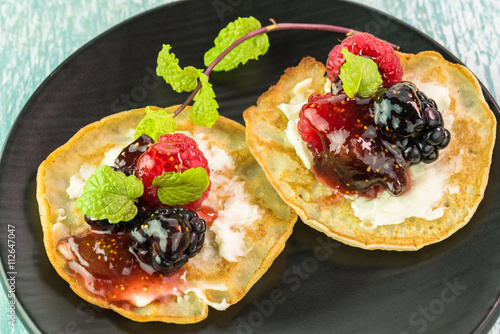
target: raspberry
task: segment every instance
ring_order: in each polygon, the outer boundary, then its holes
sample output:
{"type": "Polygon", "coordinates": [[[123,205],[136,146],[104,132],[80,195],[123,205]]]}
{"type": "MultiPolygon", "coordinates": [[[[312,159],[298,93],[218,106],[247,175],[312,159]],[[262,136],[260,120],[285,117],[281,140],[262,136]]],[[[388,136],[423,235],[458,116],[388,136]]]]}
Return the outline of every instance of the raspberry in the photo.
{"type": "Polygon", "coordinates": [[[328,110],[324,104],[314,104],[315,101],[327,98],[332,98],[333,94],[329,92],[323,95],[315,93],[309,96],[308,101],[304,106],[299,113],[299,120],[297,125],[299,133],[303,141],[305,141],[309,150],[314,153],[322,151],[323,149],[321,138],[313,124],[318,122],[313,121],[319,118],[325,118],[328,112],[328,110]]]}
{"type": "Polygon", "coordinates": [[[327,71],[328,77],[332,83],[339,74],[341,66],[346,62],[341,51],[344,47],[348,51],[356,55],[368,57],[374,60],[377,64],[382,77],[384,86],[389,86],[402,80],[403,74],[403,70],[398,57],[391,46],[387,43],[367,33],[355,34],[344,39],[340,45],[336,45],[330,52],[327,62],[327,71]]]}
{"type": "MultiPolygon", "coordinates": [[[[206,159],[194,140],[183,134],[176,133],[161,136],[156,143],[152,144],[141,156],[136,163],[135,175],[140,178],[144,185],[144,192],[141,205],[145,206],[152,209],[164,206],[157,197],[157,191],[158,187],[152,186],[154,178],[166,172],[182,172],[191,168],[203,167],[210,176],[210,170],[206,159]]],[[[200,199],[187,204],[183,205],[186,209],[193,210],[197,210],[208,196],[210,189],[211,183],[200,199]]]]}

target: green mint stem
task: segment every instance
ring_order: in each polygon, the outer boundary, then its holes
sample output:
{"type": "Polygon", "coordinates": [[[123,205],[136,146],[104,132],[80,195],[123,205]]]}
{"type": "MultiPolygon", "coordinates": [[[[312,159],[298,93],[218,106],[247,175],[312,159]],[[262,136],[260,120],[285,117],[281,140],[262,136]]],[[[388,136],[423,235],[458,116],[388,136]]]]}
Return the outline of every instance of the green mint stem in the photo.
{"type": "MultiPolygon", "coordinates": [[[[244,41],[260,34],[274,31],[285,30],[310,30],[327,31],[341,33],[348,35],[361,33],[362,32],[348,28],[338,26],[322,24],[287,23],[276,23],[274,24],[257,29],[246,34],[241,37],[234,42],[223,52],[205,69],[204,73],[208,77],[214,68],[227,54],[244,41]]],[[[198,82],[197,86],[191,93],[186,100],[174,113],[174,117],[178,115],[193,99],[201,87],[201,82],[198,82]]],[[[396,45],[388,42],[395,50],[400,48],[396,45]]]]}

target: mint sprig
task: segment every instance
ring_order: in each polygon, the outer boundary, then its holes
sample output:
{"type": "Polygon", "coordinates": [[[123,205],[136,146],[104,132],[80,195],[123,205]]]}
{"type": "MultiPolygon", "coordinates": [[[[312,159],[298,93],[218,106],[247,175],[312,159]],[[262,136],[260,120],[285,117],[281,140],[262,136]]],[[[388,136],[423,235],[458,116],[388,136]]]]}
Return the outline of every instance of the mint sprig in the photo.
{"type": "Polygon", "coordinates": [[[157,75],[162,77],[166,82],[172,86],[173,90],[179,93],[185,91],[189,92],[195,89],[198,82],[197,80],[201,71],[192,66],[188,66],[183,69],[178,65],[179,61],[173,53],[170,53],[171,46],[167,44],[162,46],[163,47],[158,56],[157,63],[157,70],[156,68],[157,75]]]}
{"type": "Polygon", "coordinates": [[[154,110],[147,106],[145,110],[146,116],[141,120],[136,128],[134,139],[138,138],[143,134],[147,135],[155,141],[162,135],[175,132],[176,127],[176,123],[173,118],[174,115],[170,113],[167,113],[164,109],[154,110]]]}
{"type": "Polygon", "coordinates": [[[192,107],[189,111],[188,116],[196,125],[201,126],[211,127],[217,120],[219,115],[217,110],[219,106],[215,98],[215,94],[213,90],[212,85],[208,82],[208,78],[203,72],[200,76],[201,89],[200,90],[193,99],[194,103],[192,107]]]}
{"type": "MultiPolygon", "coordinates": [[[[204,64],[208,67],[215,59],[235,42],[244,35],[262,27],[260,22],[252,16],[245,18],[239,18],[233,22],[229,23],[225,28],[220,31],[214,42],[214,46],[204,54],[204,64]]],[[[248,39],[232,49],[213,69],[215,71],[229,71],[252,59],[258,59],[259,55],[263,55],[268,51],[269,45],[269,37],[265,34],[261,34],[248,39]]]]}
{"type": "Polygon", "coordinates": [[[91,175],[85,184],[83,190],[83,194],[76,200],[76,206],[83,214],[99,220],[106,219],[113,224],[122,221],[131,221],[137,214],[138,210],[135,204],[134,200],[142,196],[144,189],[142,182],[133,175],[127,176],[121,172],[115,171],[109,166],[103,165],[98,168],[93,175],[91,175]]]}
{"type": "Polygon", "coordinates": [[[343,54],[346,61],[341,67],[339,76],[342,82],[343,89],[349,98],[353,98],[356,94],[362,97],[368,97],[375,93],[383,81],[377,65],[371,58],[355,55],[351,53],[346,49],[342,49],[341,52],[343,54]]]}
{"type": "MultiPolygon", "coordinates": [[[[219,34],[214,42],[215,46],[205,53],[204,62],[207,67],[203,72],[207,79],[200,74],[201,70],[188,69],[181,69],[175,56],[169,52],[171,47],[166,45],[159,55],[157,73],[165,78],[166,82],[172,84],[177,80],[181,81],[174,89],[193,90],[185,101],[174,113],[174,118],[195,99],[195,110],[191,112],[189,117],[195,120],[195,124],[210,126],[216,121],[216,114],[218,118],[218,108],[212,88],[208,85],[208,77],[213,70],[229,70],[235,68],[251,59],[256,59],[267,52],[269,47],[268,32],[283,30],[317,30],[348,34],[355,34],[361,32],[344,27],[322,24],[276,23],[263,27],[254,17],[239,18],[235,21],[229,23],[219,34]],[[197,77],[197,85],[193,88],[193,78],[197,77]],[[200,97],[195,98],[199,93],[200,97]],[[207,120],[202,119],[207,116],[207,120]]],[[[398,49],[396,45],[389,43],[393,48],[398,49]]]]}
{"type": "MultiPolygon", "coordinates": [[[[204,71],[191,66],[180,68],[178,59],[171,51],[171,45],[164,45],[158,56],[157,74],[162,77],[177,92],[192,92],[185,102],[171,115],[162,110],[156,111],[146,107],[146,116],[138,125],[135,136],[136,140],[141,134],[146,134],[156,141],[160,135],[176,131],[174,118],[194,99],[194,103],[188,116],[199,126],[212,126],[218,118],[218,106],[212,86],[208,81],[211,70],[230,70],[252,59],[256,59],[267,52],[269,44],[266,32],[294,29],[307,30],[318,30],[349,34],[360,33],[351,29],[337,26],[317,24],[276,23],[263,27],[253,17],[236,20],[223,29],[214,43],[214,47],[205,54],[205,63],[207,67],[204,71]]],[[[137,215],[136,199],[142,196],[144,189],[142,182],[134,176],[128,176],[107,166],[100,166],[88,180],[84,187],[84,191],[75,204],[82,213],[96,219],[108,219],[110,223],[117,223],[121,221],[129,221],[137,215]]],[[[207,172],[202,167],[181,172],[171,172],[162,174],[153,181],[153,185],[158,187],[158,197],[166,205],[184,205],[199,199],[207,189],[210,183],[207,172]]],[[[370,74],[375,74],[371,65],[358,64],[358,59],[352,58],[346,62],[342,80],[349,83],[343,88],[351,94],[369,95],[378,79],[360,80],[366,73],[361,74],[351,69],[358,67],[370,74]]],[[[398,49],[395,45],[391,44],[393,48],[398,49]]]]}
{"type": "Polygon", "coordinates": [[[208,175],[205,169],[201,167],[188,169],[183,172],[165,172],[160,176],[155,178],[152,183],[153,186],[158,186],[158,198],[163,204],[171,206],[180,205],[184,205],[195,201],[201,197],[208,187],[210,183],[208,175]]]}
{"type": "MultiPolygon", "coordinates": [[[[218,105],[215,99],[215,94],[206,74],[201,70],[189,66],[182,70],[178,64],[179,60],[170,51],[170,45],[164,45],[162,50],[158,56],[158,60],[157,73],[162,75],[166,82],[172,85],[172,88],[178,92],[185,91],[195,91],[191,98],[194,99],[193,109],[188,115],[196,125],[210,127],[215,123],[219,116],[218,105]]],[[[188,104],[185,102],[181,110],[188,104]]],[[[177,111],[174,116],[178,114],[177,111]]]]}

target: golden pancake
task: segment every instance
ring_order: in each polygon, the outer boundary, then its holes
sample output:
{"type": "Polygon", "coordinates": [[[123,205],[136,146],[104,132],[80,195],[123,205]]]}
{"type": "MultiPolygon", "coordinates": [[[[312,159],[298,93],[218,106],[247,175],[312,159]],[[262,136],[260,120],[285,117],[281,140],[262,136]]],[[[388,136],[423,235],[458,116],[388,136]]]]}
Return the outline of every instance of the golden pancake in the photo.
{"type": "Polygon", "coordinates": [[[488,179],[496,133],[496,118],[486,103],[477,80],[465,67],[448,62],[437,52],[423,52],[415,55],[398,52],[405,74],[403,80],[418,82],[428,90],[421,89],[431,98],[437,92],[447,92],[446,97],[448,104],[444,110],[437,103],[445,121],[445,126],[451,131],[451,142],[437,161],[429,165],[419,164],[416,170],[427,177],[415,176],[414,186],[407,194],[413,193],[411,200],[394,197],[382,203],[351,196],[336,194],[318,182],[297,153],[284,132],[287,127],[288,119],[279,107],[297,96],[292,92],[298,84],[308,80],[307,96],[313,92],[323,93],[326,78],[324,65],[311,58],[304,58],[297,67],[287,69],[277,84],[262,95],[255,105],[243,112],[247,130],[247,141],[249,148],[284,201],[294,208],[303,222],[335,239],[352,246],[368,249],[395,250],[399,251],[416,250],[445,239],[468,223],[483,198],[488,179]],[[418,210],[421,202],[429,209],[427,213],[403,218],[386,224],[380,222],[387,215],[399,215],[405,211],[418,210]],[[438,191],[427,190],[421,186],[426,184],[432,189],[432,182],[440,186],[438,191]],[[380,210],[380,204],[392,204],[380,210]],[[431,201],[425,198],[439,196],[431,201]]]}
{"type": "Polygon", "coordinates": [[[174,275],[160,277],[161,288],[148,284],[149,275],[141,278],[139,289],[135,286],[115,286],[122,293],[118,299],[108,296],[109,291],[100,291],[96,278],[89,275],[84,262],[73,252],[69,241],[71,237],[85,235],[90,228],[75,205],[76,198],[70,195],[71,184],[85,180],[89,173],[101,164],[106,154],[112,156],[133,141],[133,130],[145,114],[143,109],[137,109],[110,116],[83,128],[64,145],[56,150],[40,165],[37,177],[37,196],[44,236],[44,243],[49,259],[60,276],[68,282],[73,290],[84,299],[101,307],[112,309],[126,317],[138,321],[158,321],[178,323],[195,323],[207,317],[209,305],[222,310],[242,299],[259,278],[264,274],[281,251],[290,235],[297,216],[280,198],[247,148],[243,126],[222,116],[211,128],[197,127],[187,117],[187,110],[177,117],[177,131],[188,131],[198,143],[208,160],[211,173],[212,188],[206,202],[218,215],[206,233],[204,246],[199,254],[195,256],[174,275]]]}

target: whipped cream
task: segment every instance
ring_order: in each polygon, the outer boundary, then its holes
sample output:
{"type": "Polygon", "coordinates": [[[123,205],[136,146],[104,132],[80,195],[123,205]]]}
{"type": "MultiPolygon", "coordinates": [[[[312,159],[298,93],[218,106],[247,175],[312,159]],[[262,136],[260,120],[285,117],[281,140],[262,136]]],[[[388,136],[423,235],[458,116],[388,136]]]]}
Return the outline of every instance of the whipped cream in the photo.
{"type": "Polygon", "coordinates": [[[85,184],[87,180],[95,171],[97,167],[91,166],[85,163],[80,168],[79,173],[73,175],[70,179],[70,184],[66,191],[70,199],[75,199],[79,197],[83,194],[83,189],[85,184]]]}
{"type": "Polygon", "coordinates": [[[253,228],[252,224],[260,217],[260,209],[255,205],[249,203],[248,196],[245,192],[244,183],[233,178],[225,180],[226,187],[226,198],[218,211],[218,217],[214,221],[210,229],[216,234],[215,240],[219,247],[219,255],[223,258],[230,262],[236,262],[240,256],[246,255],[252,248],[245,244],[245,228],[253,228]]]}
{"type": "Polygon", "coordinates": [[[313,161],[311,153],[307,148],[306,143],[302,140],[297,128],[297,124],[299,120],[299,113],[303,105],[307,102],[308,98],[315,91],[311,88],[312,78],[308,78],[303,81],[296,84],[293,90],[293,95],[291,99],[288,103],[283,103],[277,106],[287,117],[289,119],[285,133],[289,141],[304,164],[306,168],[310,169],[313,161]]]}
{"type": "Polygon", "coordinates": [[[197,134],[193,137],[197,142],[199,148],[208,160],[211,173],[210,178],[212,183],[212,187],[208,197],[204,204],[216,209],[218,217],[214,220],[210,229],[215,235],[215,240],[218,246],[218,252],[221,257],[230,262],[236,262],[238,258],[247,254],[252,249],[245,244],[245,229],[249,228],[253,229],[253,223],[260,217],[260,210],[258,206],[251,204],[244,185],[244,181],[238,177],[228,178],[224,173],[225,170],[234,170],[235,166],[233,159],[222,149],[203,140],[204,134],[197,134]]]}
{"type": "MultiPolygon", "coordinates": [[[[430,165],[422,164],[410,166],[408,170],[413,180],[411,189],[405,193],[396,197],[384,190],[377,198],[371,199],[358,196],[348,196],[352,201],[351,206],[354,211],[355,216],[362,220],[365,228],[373,228],[377,226],[398,224],[411,217],[423,218],[429,220],[440,218],[444,212],[444,207],[439,207],[438,203],[446,192],[451,194],[460,192],[459,186],[455,186],[449,189],[446,188],[446,181],[452,175],[460,171],[462,167],[461,156],[454,157],[449,164],[441,158],[446,155],[446,150],[437,161],[430,165]]],[[[311,168],[313,158],[305,143],[298,134],[297,125],[301,108],[307,101],[311,87],[312,79],[306,79],[295,86],[293,90],[293,96],[289,103],[279,105],[278,108],[283,111],[289,120],[288,126],[285,132],[289,141],[292,145],[303,162],[306,168],[311,168]]],[[[451,101],[448,88],[436,83],[425,83],[415,79],[410,79],[418,88],[437,103],[447,128],[451,128],[453,121],[453,115],[446,112],[450,105],[451,101]]],[[[324,88],[326,92],[329,86],[327,82],[324,88]]]]}

